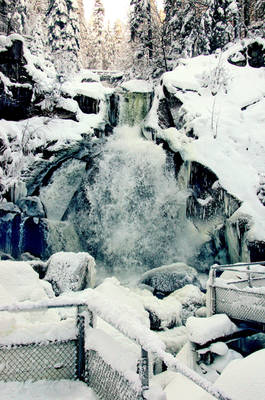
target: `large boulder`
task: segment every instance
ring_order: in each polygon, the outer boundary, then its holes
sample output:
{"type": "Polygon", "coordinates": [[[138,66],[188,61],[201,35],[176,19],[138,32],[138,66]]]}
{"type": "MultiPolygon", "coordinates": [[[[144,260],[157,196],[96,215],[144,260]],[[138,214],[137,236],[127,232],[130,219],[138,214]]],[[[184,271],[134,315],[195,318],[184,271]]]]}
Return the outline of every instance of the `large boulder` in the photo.
{"type": "Polygon", "coordinates": [[[200,287],[197,271],[193,268],[181,262],[180,262],[169,265],[165,265],[151,270],[144,273],[139,283],[144,284],[150,286],[154,289],[154,294],[160,297],[164,297],[188,284],[193,284],[200,287]]]}
{"type": "Polygon", "coordinates": [[[64,292],[83,290],[88,287],[93,287],[95,282],[95,259],[87,253],[83,252],[79,253],[67,252],[59,252],[51,256],[47,263],[47,272],[44,279],[51,283],[54,291],[57,296],[64,292]]]}

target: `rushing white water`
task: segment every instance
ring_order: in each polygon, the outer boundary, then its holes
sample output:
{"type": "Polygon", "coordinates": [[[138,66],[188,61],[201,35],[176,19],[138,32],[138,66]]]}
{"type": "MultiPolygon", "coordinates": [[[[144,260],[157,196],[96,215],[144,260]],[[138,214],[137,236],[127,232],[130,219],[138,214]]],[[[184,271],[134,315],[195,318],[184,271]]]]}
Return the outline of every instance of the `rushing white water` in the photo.
{"type": "Polygon", "coordinates": [[[141,271],[176,261],[186,261],[192,252],[191,239],[187,243],[187,236],[191,237],[190,226],[185,217],[185,209],[186,193],[178,189],[173,167],[169,169],[165,151],[162,147],[141,137],[139,128],[132,128],[124,126],[116,129],[113,136],[109,140],[104,149],[103,157],[99,163],[99,171],[92,185],[87,187],[87,196],[91,206],[88,224],[89,245],[98,263],[103,263],[106,268],[116,273],[126,270],[133,272],[141,271]]]}

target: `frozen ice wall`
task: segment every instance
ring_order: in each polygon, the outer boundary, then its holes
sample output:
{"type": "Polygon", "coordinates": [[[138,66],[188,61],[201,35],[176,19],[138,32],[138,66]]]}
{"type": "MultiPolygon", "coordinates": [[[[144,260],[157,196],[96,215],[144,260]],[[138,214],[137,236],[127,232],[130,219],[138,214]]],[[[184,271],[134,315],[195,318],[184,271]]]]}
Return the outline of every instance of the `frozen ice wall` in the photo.
{"type": "Polygon", "coordinates": [[[122,126],[117,128],[105,146],[102,157],[98,166],[98,173],[94,178],[93,184],[87,186],[87,195],[91,208],[87,223],[90,251],[99,263],[103,263],[107,268],[116,273],[126,270],[137,272],[176,261],[186,261],[194,249],[194,240],[191,228],[185,217],[185,211],[186,193],[178,189],[173,167],[169,167],[166,154],[162,147],[141,137],[139,127],[122,126]]]}

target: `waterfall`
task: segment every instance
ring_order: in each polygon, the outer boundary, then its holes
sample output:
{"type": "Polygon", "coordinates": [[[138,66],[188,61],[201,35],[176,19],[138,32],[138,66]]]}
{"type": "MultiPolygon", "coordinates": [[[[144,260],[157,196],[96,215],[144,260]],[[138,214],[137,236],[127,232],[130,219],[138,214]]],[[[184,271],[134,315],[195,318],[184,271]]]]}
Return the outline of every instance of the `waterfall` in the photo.
{"type": "Polygon", "coordinates": [[[97,265],[104,264],[104,268],[118,274],[125,270],[139,273],[151,268],[177,261],[186,261],[192,252],[192,233],[188,230],[192,227],[183,218],[187,194],[179,189],[177,184],[173,166],[169,167],[166,153],[161,146],[142,138],[139,127],[120,126],[116,128],[113,136],[109,139],[104,148],[103,154],[98,166],[98,173],[87,187],[87,197],[91,206],[88,220],[82,222],[86,224],[90,251],[96,259],[97,265]]]}

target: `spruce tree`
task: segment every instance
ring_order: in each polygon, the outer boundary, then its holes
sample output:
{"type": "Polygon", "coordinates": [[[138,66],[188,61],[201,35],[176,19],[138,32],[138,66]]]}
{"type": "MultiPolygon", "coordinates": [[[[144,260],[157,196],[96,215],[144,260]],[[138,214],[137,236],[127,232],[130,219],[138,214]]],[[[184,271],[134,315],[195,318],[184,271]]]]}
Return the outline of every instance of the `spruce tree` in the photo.
{"type": "Polygon", "coordinates": [[[140,76],[151,74],[155,66],[157,49],[156,46],[158,44],[156,34],[157,29],[155,25],[158,19],[157,18],[158,14],[155,0],[130,0],[130,40],[133,51],[134,65],[134,72],[140,76]]]}
{"type": "Polygon", "coordinates": [[[2,0],[2,8],[4,13],[3,17],[5,18],[5,30],[7,34],[13,33],[26,34],[28,33],[27,27],[27,21],[28,11],[27,0],[2,0]]]}
{"type": "Polygon", "coordinates": [[[201,24],[203,34],[201,41],[202,45],[201,43],[201,53],[205,53],[207,46],[209,54],[219,48],[222,49],[225,45],[232,41],[238,36],[239,13],[236,1],[234,0],[211,0],[210,4],[206,12],[202,17],[201,24]]]}
{"type": "Polygon", "coordinates": [[[48,41],[52,54],[55,66],[59,74],[60,73],[68,73],[79,68],[78,57],[80,45],[79,44],[79,21],[77,11],[77,5],[76,0],[51,0],[47,14],[48,36],[48,41]]]}

